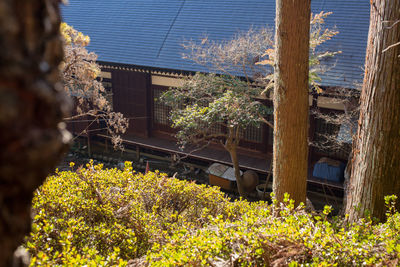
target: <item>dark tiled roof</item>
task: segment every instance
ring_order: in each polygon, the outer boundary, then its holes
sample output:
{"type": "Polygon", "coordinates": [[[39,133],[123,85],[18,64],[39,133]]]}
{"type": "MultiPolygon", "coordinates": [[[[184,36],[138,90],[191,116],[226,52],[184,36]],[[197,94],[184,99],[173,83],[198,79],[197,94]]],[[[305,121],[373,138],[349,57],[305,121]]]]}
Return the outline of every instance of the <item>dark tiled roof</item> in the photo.
{"type": "MultiPolygon", "coordinates": [[[[91,42],[89,49],[97,53],[100,61],[176,70],[195,71],[206,71],[204,68],[181,58],[183,50],[181,45],[184,40],[192,39],[198,40],[206,34],[212,40],[229,40],[236,32],[248,30],[252,26],[256,28],[267,25],[274,28],[275,8],[275,0],[134,0],[70,0],[68,6],[62,8],[63,19],[78,30],[90,36],[91,42]]],[[[340,50],[344,52],[333,59],[334,66],[323,76],[323,85],[353,87],[355,83],[362,80],[369,23],[369,1],[363,0],[312,0],[312,12],[328,11],[333,12],[326,21],[326,25],[331,28],[335,26],[340,33],[324,45],[324,49],[335,51],[340,50]]]]}

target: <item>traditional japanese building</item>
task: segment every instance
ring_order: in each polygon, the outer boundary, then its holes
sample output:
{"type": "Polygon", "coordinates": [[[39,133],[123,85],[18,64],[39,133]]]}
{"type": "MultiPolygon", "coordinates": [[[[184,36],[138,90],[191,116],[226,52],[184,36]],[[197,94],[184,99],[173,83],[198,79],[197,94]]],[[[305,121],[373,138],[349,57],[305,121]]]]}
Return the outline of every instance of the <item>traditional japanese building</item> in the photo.
{"type": "MultiPolygon", "coordinates": [[[[157,99],[163,91],[170,87],[179,85],[181,76],[210,70],[182,58],[183,48],[181,44],[186,40],[198,40],[204,36],[215,41],[228,40],[239,31],[246,31],[251,27],[256,29],[265,26],[274,27],[275,13],[275,0],[118,0],[90,0],[84,1],[70,0],[68,5],[62,8],[63,20],[91,38],[91,43],[88,49],[96,53],[102,69],[103,82],[112,94],[113,110],[121,112],[130,120],[130,126],[123,138],[127,144],[172,154],[181,152],[176,145],[168,117],[169,108],[157,99]]],[[[312,0],[312,13],[333,12],[326,20],[326,28],[335,29],[340,33],[319,48],[330,51],[341,51],[341,53],[324,62],[328,70],[321,76],[321,84],[326,93],[310,96],[310,107],[328,113],[343,113],[345,106],[339,101],[331,101],[328,92],[335,88],[355,89],[362,81],[369,22],[369,1],[361,0],[312,0]]],[[[249,127],[244,135],[241,145],[239,162],[242,168],[255,170],[264,173],[268,171],[271,157],[273,132],[268,126],[257,127],[249,127]]],[[[310,139],[315,140],[321,137],[324,133],[337,134],[338,138],[343,138],[347,126],[332,125],[310,115],[310,139]]],[[[211,162],[231,163],[228,153],[216,144],[204,150],[193,153],[189,156],[211,162]]],[[[310,165],[323,156],[346,161],[348,156],[345,152],[310,148],[310,165]]],[[[271,100],[266,99],[264,104],[272,106],[271,100]]]]}

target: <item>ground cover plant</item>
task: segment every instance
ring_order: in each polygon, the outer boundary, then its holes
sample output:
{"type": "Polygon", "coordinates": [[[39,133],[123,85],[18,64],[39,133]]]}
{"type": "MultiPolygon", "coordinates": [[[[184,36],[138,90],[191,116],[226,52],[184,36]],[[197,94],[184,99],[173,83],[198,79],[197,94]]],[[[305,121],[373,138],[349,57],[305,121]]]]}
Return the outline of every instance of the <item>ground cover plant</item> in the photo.
{"type": "Polygon", "coordinates": [[[283,204],[259,202],[231,201],[216,187],[210,187],[176,179],[157,172],[150,172],[145,175],[133,171],[128,161],[123,169],[103,169],[101,165],[88,164],[86,168],[79,168],[75,171],[57,172],[48,178],[44,185],[37,190],[33,202],[34,221],[31,234],[27,237],[25,245],[33,257],[30,265],[59,266],[127,266],[266,266],[297,265],[322,266],[335,265],[344,266],[375,265],[399,265],[400,251],[400,215],[394,208],[396,197],[387,197],[387,222],[378,224],[367,218],[353,224],[344,224],[341,219],[329,218],[330,208],[326,207],[321,213],[310,214],[305,211],[303,206],[295,208],[288,196],[283,204]]]}

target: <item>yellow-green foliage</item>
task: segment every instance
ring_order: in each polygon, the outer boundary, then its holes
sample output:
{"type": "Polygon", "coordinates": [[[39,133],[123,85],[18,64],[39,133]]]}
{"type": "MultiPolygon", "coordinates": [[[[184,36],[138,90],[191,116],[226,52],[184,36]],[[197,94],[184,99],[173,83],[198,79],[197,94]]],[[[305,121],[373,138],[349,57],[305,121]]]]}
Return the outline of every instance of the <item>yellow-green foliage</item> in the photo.
{"type": "Polygon", "coordinates": [[[170,178],[156,172],[145,175],[132,171],[131,163],[126,163],[124,171],[120,171],[116,169],[102,169],[101,165],[88,165],[86,169],[81,169],[76,172],[61,172],[49,177],[45,183],[36,193],[33,200],[33,211],[35,215],[31,234],[26,244],[32,254],[34,264],[45,262],[49,264],[63,264],[73,259],[78,255],[82,258],[87,258],[91,261],[107,264],[115,263],[120,260],[127,260],[144,255],[154,243],[161,244],[166,237],[183,228],[199,228],[209,221],[209,216],[213,217],[222,214],[224,218],[234,218],[235,212],[229,202],[217,188],[207,188],[203,185],[198,185],[170,178]]]}
{"type": "Polygon", "coordinates": [[[222,217],[214,217],[207,226],[196,231],[184,230],[171,236],[166,246],[160,247],[153,247],[152,252],[148,254],[147,261],[153,266],[201,266],[205,265],[234,266],[297,266],[301,265],[312,266],[349,266],[374,265],[380,263],[386,266],[397,266],[400,255],[400,217],[399,213],[390,214],[388,223],[373,225],[371,220],[363,220],[356,224],[346,225],[337,221],[328,220],[328,216],[331,210],[328,205],[320,215],[312,215],[304,211],[303,206],[294,210],[293,203],[287,198],[285,203],[279,206],[275,203],[269,206],[262,203],[255,203],[241,202],[243,213],[239,220],[231,221],[222,219],[222,217]]]}
{"type": "Polygon", "coordinates": [[[345,225],[339,221],[327,220],[330,210],[328,206],[321,215],[311,215],[300,208],[294,209],[292,203],[288,199],[284,205],[279,206],[275,203],[268,205],[263,202],[250,203],[246,201],[231,202],[215,187],[207,187],[171,178],[156,172],[145,175],[133,172],[130,163],[126,163],[125,170],[110,169],[104,170],[101,165],[95,166],[89,164],[86,168],[71,172],[60,172],[48,178],[46,182],[36,193],[33,202],[34,221],[31,235],[27,239],[26,246],[32,255],[32,265],[105,266],[124,266],[132,259],[136,259],[135,265],[146,263],[153,266],[195,266],[219,264],[225,265],[260,266],[271,264],[308,264],[318,266],[327,266],[335,263],[339,265],[351,265],[374,264],[381,262],[387,265],[395,262],[400,256],[400,215],[394,211],[393,198],[386,199],[389,207],[387,223],[374,225],[369,219],[353,225],[345,225]]]}

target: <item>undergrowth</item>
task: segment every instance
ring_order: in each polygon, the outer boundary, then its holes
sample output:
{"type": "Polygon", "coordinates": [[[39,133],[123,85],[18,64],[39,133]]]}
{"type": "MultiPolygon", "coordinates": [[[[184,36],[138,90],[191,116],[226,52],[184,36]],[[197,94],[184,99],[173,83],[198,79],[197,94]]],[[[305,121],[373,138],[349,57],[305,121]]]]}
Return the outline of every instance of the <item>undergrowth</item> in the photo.
{"type": "Polygon", "coordinates": [[[394,208],[395,196],[387,198],[388,218],[386,223],[374,224],[371,219],[363,219],[353,224],[346,224],[339,218],[328,218],[330,207],[325,207],[324,211],[318,214],[306,213],[303,206],[295,208],[288,195],[283,204],[278,205],[275,200],[271,205],[264,202],[231,201],[216,187],[208,187],[168,177],[157,172],[150,172],[145,175],[133,171],[128,161],[123,171],[115,169],[103,169],[101,165],[90,164],[75,171],[59,172],[52,176],[37,190],[33,202],[34,219],[31,233],[24,244],[32,256],[31,265],[58,266],[127,266],[285,266],[323,266],[398,265],[400,256],[400,215],[394,208]]]}

